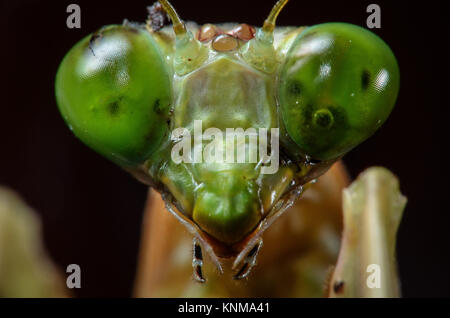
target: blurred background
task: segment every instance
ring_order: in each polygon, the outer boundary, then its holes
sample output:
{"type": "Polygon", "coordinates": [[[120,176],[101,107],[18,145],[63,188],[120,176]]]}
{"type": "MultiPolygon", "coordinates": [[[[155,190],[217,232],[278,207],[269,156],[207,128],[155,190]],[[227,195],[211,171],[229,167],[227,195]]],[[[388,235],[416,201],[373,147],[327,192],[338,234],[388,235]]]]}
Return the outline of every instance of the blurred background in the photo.
{"type": "MultiPolygon", "coordinates": [[[[82,288],[74,290],[75,296],[88,297],[130,296],[136,268],[142,217],[148,188],[89,149],[73,136],[59,115],[54,96],[54,80],[57,68],[64,55],[78,40],[104,25],[121,23],[125,19],[144,23],[147,15],[146,6],[153,4],[152,0],[117,1],[105,0],[37,1],[1,0],[1,22],[0,177],[0,185],[8,186],[22,195],[26,202],[36,210],[42,218],[45,244],[52,259],[63,272],[68,264],[80,264],[82,271],[82,288]],[[66,25],[66,8],[71,2],[81,6],[81,29],[68,29],[66,25]]],[[[428,1],[420,6],[404,1],[375,1],[381,8],[381,28],[372,30],[388,43],[399,60],[401,75],[401,88],[396,108],[381,130],[346,156],[344,161],[353,178],[366,168],[375,165],[387,167],[399,177],[402,191],[409,199],[399,231],[397,251],[403,297],[450,297],[449,209],[447,205],[448,187],[444,149],[449,144],[444,133],[448,99],[439,97],[447,80],[444,69],[443,44],[449,39],[438,34],[444,30],[445,17],[441,2],[428,1]]],[[[190,0],[172,0],[173,4],[183,19],[199,23],[240,22],[261,26],[275,1],[228,0],[224,1],[190,0]]],[[[347,22],[366,27],[366,7],[374,1],[306,1],[292,0],[278,18],[279,25],[311,25],[326,22],[347,22]]]]}

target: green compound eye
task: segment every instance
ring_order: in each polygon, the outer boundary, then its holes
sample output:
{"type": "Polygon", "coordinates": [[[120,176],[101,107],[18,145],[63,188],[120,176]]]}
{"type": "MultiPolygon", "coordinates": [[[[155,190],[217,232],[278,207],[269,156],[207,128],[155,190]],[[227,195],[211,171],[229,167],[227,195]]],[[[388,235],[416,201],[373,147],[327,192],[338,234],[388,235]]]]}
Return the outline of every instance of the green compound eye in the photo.
{"type": "Polygon", "coordinates": [[[311,27],[302,32],[294,41],[288,52],[286,60],[281,69],[279,91],[281,113],[287,132],[304,154],[320,160],[334,159],[344,154],[362,142],[375,132],[386,120],[394,106],[399,87],[399,69],[395,58],[389,47],[376,35],[360,27],[343,23],[328,23],[311,27]]]}
{"type": "Polygon", "coordinates": [[[162,56],[155,42],[147,31],[127,26],[117,26],[113,25],[102,28],[98,32],[86,37],[74,46],[65,57],[60,66],[56,78],[56,97],[59,108],[66,122],[77,137],[94,150],[120,165],[133,166],[145,161],[160,144],[168,129],[168,122],[171,97],[169,74],[162,56]]]}

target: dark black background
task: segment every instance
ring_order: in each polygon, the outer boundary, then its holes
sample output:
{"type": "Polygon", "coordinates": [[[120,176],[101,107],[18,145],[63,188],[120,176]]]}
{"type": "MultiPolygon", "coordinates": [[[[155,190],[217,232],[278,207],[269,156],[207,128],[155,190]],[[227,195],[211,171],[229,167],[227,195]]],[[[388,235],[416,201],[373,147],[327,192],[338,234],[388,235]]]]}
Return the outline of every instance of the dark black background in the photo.
{"type": "MultiPolygon", "coordinates": [[[[0,184],[9,186],[18,191],[42,216],[46,245],[55,262],[63,269],[73,262],[82,267],[82,288],[76,291],[77,296],[127,296],[131,294],[136,265],[142,215],[147,189],[121,170],[86,147],[71,134],[58,113],[54,96],[54,79],[57,67],[66,52],[82,37],[107,24],[121,23],[123,19],[142,22],[146,19],[146,8],[154,1],[75,1],[37,1],[1,0],[1,79],[0,120],[0,184]],[[66,24],[66,6],[74,2],[81,6],[82,29],[67,29],[66,24]]],[[[429,1],[419,4],[409,1],[376,1],[382,8],[382,28],[374,31],[388,43],[396,55],[401,68],[401,87],[397,105],[389,119],[379,132],[345,157],[345,162],[353,178],[366,167],[374,165],[386,166],[400,177],[402,191],[409,199],[398,235],[398,256],[403,295],[409,297],[450,296],[449,210],[446,204],[448,193],[444,149],[448,145],[444,133],[447,127],[439,124],[439,118],[445,122],[449,98],[440,98],[447,80],[444,44],[450,37],[443,35],[445,16],[440,2],[429,1]]],[[[172,0],[182,18],[200,23],[239,22],[261,25],[275,1],[228,0],[224,1],[172,0]]],[[[326,22],[340,21],[365,26],[367,1],[322,1],[292,0],[279,17],[279,25],[311,25],[326,22]]]]}

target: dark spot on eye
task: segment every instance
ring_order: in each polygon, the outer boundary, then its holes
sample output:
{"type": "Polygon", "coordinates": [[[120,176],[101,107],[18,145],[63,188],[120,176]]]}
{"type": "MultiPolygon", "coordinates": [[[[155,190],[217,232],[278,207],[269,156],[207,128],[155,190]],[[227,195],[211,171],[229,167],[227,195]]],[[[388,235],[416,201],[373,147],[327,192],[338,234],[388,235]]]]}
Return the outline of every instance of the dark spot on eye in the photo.
{"type": "Polygon", "coordinates": [[[304,103],[296,110],[299,114],[293,113],[293,118],[295,118],[295,125],[291,125],[297,135],[290,136],[294,138],[300,136],[298,144],[301,148],[302,152],[311,156],[319,158],[323,154],[328,153],[335,148],[340,145],[349,132],[347,114],[344,106],[330,104],[328,106],[321,103],[315,106],[315,100],[308,101],[306,96],[304,103]]]}
{"type": "Polygon", "coordinates": [[[155,113],[160,114],[162,113],[162,111],[160,103],[160,99],[156,99],[153,105],[153,109],[155,113]]]}
{"type": "Polygon", "coordinates": [[[344,288],[344,282],[342,281],[336,281],[333,286],[333,291],[337,294],[339,294],[343,292],[344,288]]]}
{"type": "Polygon", "coordinates": [[[366,70],[365,69],[362,73],[361,78],[361,83],[363,90],[366,90],[368,88],[370,81],[370,73],[366,70]]]}
{"type": "Polygon", "coordinates": [[[300,81],[294,80],[290,82],[288,86],[288,90],[289,94],[297,96],[301,94],[302,89],[300,81]]]}
{"type": "Polygon", "coordinates": [[[117,115],[120,109],[120,106],[118,101],[116,101],[109,103],[107,106],[107,110],[112,116],[117,115]]]}
{"type": "Polygon", "coordinates": [[[313,123],[317,126],[324,129],[328,129],[332,127],[334,120],[333,114],[327,109],[319,109],[314,113],[313,118],[313,123]]]}

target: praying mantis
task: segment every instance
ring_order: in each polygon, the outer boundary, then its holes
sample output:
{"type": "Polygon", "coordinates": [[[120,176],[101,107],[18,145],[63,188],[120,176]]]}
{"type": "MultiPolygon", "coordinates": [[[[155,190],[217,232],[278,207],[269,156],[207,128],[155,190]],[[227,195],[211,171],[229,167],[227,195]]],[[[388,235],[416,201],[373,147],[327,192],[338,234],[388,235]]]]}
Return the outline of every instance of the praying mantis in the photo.
{"type": "Polygon", "coordinates": [[[369,168],[351,185],[340,158],[372,135],[385,121],[394,107],[399,87],[399,71],[396,58],[386,43],[366,29],[346,23],[326,23],[308,27],[276,27],[277,17],[289,0],[278,0],[261,28],[243,24],[200,25],[183,22],[169,1],[161,0],[150,8],[147,24],[129,23],[105,26],[81,40],[67,54],[61,63],[56,78],[55,91],[60,112],[71,130],[88,146],[115,163],[152,188],[149,196],[136,290],[136,296],[272,296],[393,297],[399,295],[395,258],[395,236],[406,200],[401,194],[396,177],[385,168],[369,168]],[[167,15],[172,22],[171,26],[164,25],[167,15]],[[266,169],[275,162],[276,169],[266,169]]]}

